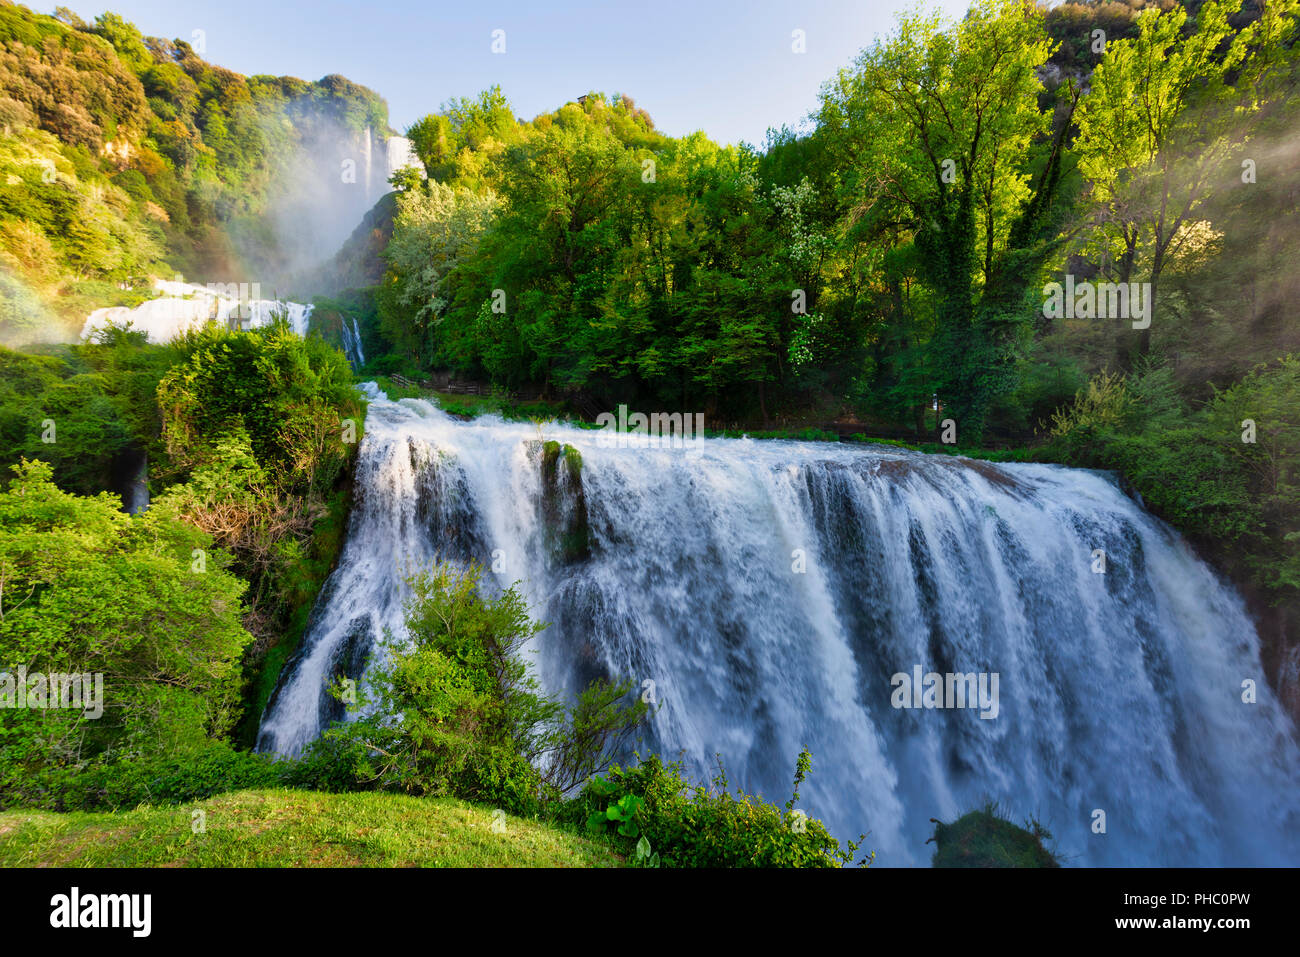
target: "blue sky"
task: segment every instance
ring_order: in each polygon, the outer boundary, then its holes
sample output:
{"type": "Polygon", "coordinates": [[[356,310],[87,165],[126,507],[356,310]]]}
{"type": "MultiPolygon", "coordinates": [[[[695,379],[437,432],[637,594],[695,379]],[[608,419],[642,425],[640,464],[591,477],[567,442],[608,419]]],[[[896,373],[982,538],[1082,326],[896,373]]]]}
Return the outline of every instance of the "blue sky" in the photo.
{"type": "MultiPolygon", "coordinates": [[[[761,144],[768,126],[797,125],[816,107],[818,87],[876,37],[890,32],[897,11],[915,6],[912,0],[814,0],[798,3],[771,0],[649,0],[599,3],[592,0],[498,2],[478,0],[374,3],[281,0],[106,0],[107,6],[74,0],[64,3],[88,21],[107,8],[135,23],[145,34],[189,40],[195,30],[203,31],[206,59],[245,74],[285,74],[311,80],[336,72],[377,91],[388,101],[392,125],[400,131],[451,97],[468,96],[499,83],[517,114],[528,119],[591,90],[626,93],[651,114],[661,131],[678,136],[701,128],[718,141],[761,144]],[[505,54],[492,54],[492,31],[505,30],[505,54]],[[792,53],[792,31],[804,30],[806,53],[792,53]]],[[[957,17],[966,9],[968,0],[927,0],[923,5],[957,17]]]]}

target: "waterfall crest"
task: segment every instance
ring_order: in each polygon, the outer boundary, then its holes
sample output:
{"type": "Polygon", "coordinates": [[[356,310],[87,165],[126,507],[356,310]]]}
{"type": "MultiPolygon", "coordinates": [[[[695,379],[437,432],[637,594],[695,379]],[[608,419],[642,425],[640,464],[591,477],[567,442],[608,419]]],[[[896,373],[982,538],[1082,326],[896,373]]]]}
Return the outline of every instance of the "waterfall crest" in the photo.
{"type": "Polygon", "coordinates": [[[389,401],[368,382],[371,401],[356,472],[356,500],[345,548],[262,720],[259,750],[295,754],[343,711],[324,691],[330,676],[360,674],[366,655],[386,627],[402,636],[403,570],[439,558],[481,561],[498,587],[519,580],[536,616],[553,624],[533,641],[539,677],[549,691],[571,690],[600,674],[650,682],[660,703],[641,748],[681,757],[697,779],[708,776],[719,753],[734,785],[784,803],[800,747],[815,755],[801,805],[843,839],[867,830],[879,864],[927,865],[931,817],[948,820],[991,799],[1018,822],[1033,815],[1052,831],[1067,861],[1090,865],[1292,865],[1300,856],[1296,799],[1300,762],[1294,728],[1264,682],[1256,634],[1240,599],[1166,525],[1146,513],[1102,473],[1036,464],[999,465],[892,449],[793,442],[707,439],[695,450],[602,447],[593,431],[483,419],[462,423],[422,400],[389,401]],[[925,672],[998,674],[1001,699],[995,719],[973,710],[895,708],[892,675],[925,672]],[[576,448],[581,464],[547,455],[542,438],[576,448]],[[1258,703],[1242,703],[1242,682],[1256,683],[1258,703]],[[1105,813],[1106,833],[1093,833],[1097,810],[1105,813]]]}

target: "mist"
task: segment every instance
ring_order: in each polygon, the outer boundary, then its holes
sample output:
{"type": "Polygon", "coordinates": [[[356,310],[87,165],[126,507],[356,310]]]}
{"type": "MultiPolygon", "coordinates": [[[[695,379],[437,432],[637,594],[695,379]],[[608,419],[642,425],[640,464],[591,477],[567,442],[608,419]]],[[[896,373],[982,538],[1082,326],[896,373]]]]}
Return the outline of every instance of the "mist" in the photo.
{"type": "MultiPolygon", "coordinates": [[[[367,127],[359,132],[330,117],[314,115],[310,124],[299,124],[301,137],[297,148],[280,159],[267,208],[261,216],[236,218],[227,225],[230,238],[249,278],[260,280],[266,293],[305,299],[324,290],[322,268],[337,252],[375,203],[391,189],[388,180],[394,170],[411,160],[406,139],[367,127]]],[[[285,118],[268,119],[266,123],[287,122],[285,118]]],[[[211,277],[192,277],[202,281],[211,277]]]]}

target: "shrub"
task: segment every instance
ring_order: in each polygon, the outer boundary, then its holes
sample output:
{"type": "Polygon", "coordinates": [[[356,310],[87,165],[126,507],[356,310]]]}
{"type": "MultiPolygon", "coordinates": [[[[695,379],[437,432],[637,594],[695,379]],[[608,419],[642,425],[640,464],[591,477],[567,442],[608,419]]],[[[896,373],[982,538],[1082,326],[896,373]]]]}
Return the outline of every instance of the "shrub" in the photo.
{"type": "MultiPolygon", "coordinates": [[[[630,768],[612,767],[606,777],[593,779],[579,797],[567,803],[558,813],[560,819],[606,836],[625,853],[631,854],[644,837],[640,857],[655,853],[664,867],[840,867],[851,863],[864,837],[843,847],[820,822],[795,809],[801,785],[811,767],[811,756],[806,750],[799,754],[792,797],[784,809],[739,791],[732,795],[721,767],[710,787],[689,784],[678,761],[666,764],[654,754],[630,768]]],[[[869,854],[858,862],[868,865],[875,855],[869,854]]]]}
{"type": "MultiPolygon", "coordinates": [[[[0,801],[43,771],[136,755],[160,760],[193,750],[228,732],[237,711],[240,657],[251,637],[239,622],[244,583],[227,573],[229,558],[163,503],[133,517],[121,512],[115,496],[79,497],[57,489],[45,462],[24,462],[0,499],[0,601],[0,671],[13,672],[23,665],[29,674],[100,674],[88,708],[32,708],[7,710],[0,726],[0,801]],[[203,574],[194,573],[194,554],[203,555],[203,574]],[[97,699],[100,715],[87,718],[97,699]]],[[[15,694],[17,683],[5,681],[5,694],[15,694]]]]}
{"type": "Polygon", "coordinates": [[[342,542],[333,531],[341,522],[349,497],[338,498],[361,436],[364,409],[345,356],[317,337],[300,338],[280,316],[271,324],[245,332],[228,330],[213,322],[178,339],[174,345],[181,359],[162,376],[156,391],[167,463],[153,472],[156,479],[186,478],[165,494],[186,517],[234,555],[236,571],[250,580],[246,626],[258,637],[246,663],[258,696],[266,683],[256,677],[264,661],[282,664],[301,632],[293,622],[311,604],[342,542]],[[343,426],[347,418],[357,427],[353,436],[343,426]]]}
{"type": "Polygon", "coordinates": [[[202,748],[164,760],[132,759],[93,762],[82,768],[63,769],[38,776],[36,783],[20,795],[21,804],[60,811],[113,811],[145,804],[177,804],[209,798],[217,794],[250,788],[282,786],[296,769],[293,762],[278,762],[264,755],[235,750],[223,742],[211,742],[202,748]]]}
{"type": "Polygon", "coordinates": [[[1130,409],[1131,398],[1123,375],[1103,372],[1090,380],[1086,389],[1079,392],[1072,404],[1053,413],[1048,431],[1052,438],[1083,430],[1115,429],[1122,425],[1130,409]]]}
{"type": "Polygon", "coordinates": [[[405,610],[410,643],[400,643],[387,634],[371,681],[374,712],[352,723],[329,730],[307,756],[308,777],[340,785],[350,777],[355,785],[461,798],[497,804],[516,813],[535,813],[547,802],[606,768],[647,708],[643,703],[622,704],[630,685],[596,681],[570,706],[539,693],[537,681],[520,655],[522,646],[546,626],[530,620],[524,600],[514,585],[493,599],[478,593],[482,568],[475,563],[462,570],[440,563],[408,580],[413,592],[405,610]]]}
{"type": "Polygon", "coordinates": [[[1027,829],[1023,829],[998,816],[996,805],[988,804],[984,809],[970,812],[950,824],[935,821],[935,833],[931,839],[937,845],[932,861],[933,867],[1060,867],[1057,857],[1044,846],[1044,841],[1051,840],[1052,835],[1037,821],[1027,822],[1027,829]]]}
{"type": "Polygon", "coordinates": [[[329,489],[348,463],[352,451],[341,441],[341,419],[350,417],[359,422],[364,411],[344,354],[315,337],[299,338],[283,320],[246,332],[231,331],[214,324],[189,332],[175,342],[185,358],[162,378],[157,391],[168,451],[176,465],[191,470],[215,459],[213,443],[220,437],[242,427],[258,462],[278,477],[283,490],[306,494],[329,489]]]}

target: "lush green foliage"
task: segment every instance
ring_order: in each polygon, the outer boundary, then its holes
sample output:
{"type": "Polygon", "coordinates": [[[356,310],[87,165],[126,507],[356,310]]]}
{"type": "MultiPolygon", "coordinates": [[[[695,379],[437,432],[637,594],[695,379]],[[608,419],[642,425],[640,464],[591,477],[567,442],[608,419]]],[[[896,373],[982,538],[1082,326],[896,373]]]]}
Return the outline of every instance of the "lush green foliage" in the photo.
{"type": "Polygon", "coordinates": [[[67,491],[92,495],[107,490],[122,491],[129,452],[162,454],[157,442],[161,423],[154,395],[158,381],[177,356],[170,348],[145,346],[141,335],[109,329],[86,345],[55,349],[51,355],[23,354],[0,348],[0,466],[7,470],[23,458],[40,459],[52,465],[56,482],[67,491]]]}
{"type": "Polygon", "coordinates": [[[362,436],[364,409],[344,355],[315,336],[298,337],[282,322],[245,332],[230,331],[212,323],[173,344],[181,357],[156,387],[165,455],[156,471],[161,482],[170,483],[163,498],[235,555],[234,570],[251,583],[245,622],[259,640],[250,652],[249,673],[262,676],[250,687],[241,739],[250,740],[275,679],[265,669],[279,669],[301,636],[312,603],[339,553],[349,500],[350,465],[362,436]]]}
{"type": "Polygon", "coordinates": [[[51,18],[7,2],[0,5],[0,276],[0,342],[19,344],[48,338],[48,324],[61,318],[78,327],[92,308],[131,300],[133,291],[151,275],[193,271],[218,280],[247,275],[250,262],[281,276],[288,260],[266,220],[274,201],[291,192],[291,178],[314,166],[338,178],[338,154],[368,127],[381,136],[387,132],[386,106],[374,93],[335,75],[312,83],[286,77],[244,77],[206,62],[184,41],[147,38],[117,14],[105,13],[88,25],[65,10],[51,18]]]}
{"type": "MultiPolygon", "coordinates": [[[[631,857],[639,852],[643,861],[657,854],[657,861],[649,866],[680,867],[837,867],[851,864],[863,838],[842,847],[821,822],[796,809],[798,790],[811,768],[811,757],[806,750],[798,756],[793,796],[784,809],[740,792],[732,793],[721,769],[710,787],[688,783],[678,762],[666,764],[654,754],[630,768],[612,767],[607,776],[594,778],[578,798],[568,803],[561,813],[563,819],[584,823],[588,831],[603,834],[631,857]]],[[[868,864],[875,855],[868,855],[858,863],[868,864]]]]}
{"type": "MultiPolygon", "coordinates": [[[[1214,262],[1222,236],[1208,221],[1232,215],[1244,236],[1267,202],[1289,204],[1291,174],[1254,192],[1219,189],[1241,154],[1273,152],[1263,134],[1286,129],[1295,67],[1295,3],[1270,3],[1265,11],[1195,3],[1195,18],[1171,3],[1069,3],[1046,9],[1013,0],[983,0],[959,23],[913,13],[824,86],[815,128],[807,135],[772,130],[763,148],[718,146],[702,135],[668,138],[627,97],[592,94],[521,124],[497,90],[447,104],[409,130],[430,179],[405,179],[380,304],[380,325],[396,357],[513,387],[526,383],[609,408],[618,401],[703,408],[712,422],[856,416],[868,427],[910,428],[919,439],[946,417],[957,422],[959,445],[975,446],[985,434],[1024,439],[1106,363],[1168,345],[1214,362],[1220,357],[1181,332],[1192,327],[1183,277],[1214,262]],[[1162,302],[1156,339],[1114,321],[1045,321],[1041,289],[1062,273],[1150,283],[1162,302]]],[[[1256,283],[1278,282],[1264,267],[1256,283]]]]}
{"type": "Polygon", "coordinates": [[[191,750],[229,731],[238,714],[241,655],[252,638],[239,622],[244,584],[228,572],[230,559],[207,535],[182,520],[171,503],[160,502],[138,517],[126,516],[113,496],[77,497],[56,488],[48,465],[37,462],[22,464],[0,499],[0,667],[4,672],[103,674],[103,716],[87,718],[79,708],[7,709],[0,730],[0,800],[10,803],[39,783],[46,772],[129,756],[168,757],[191,750]]]}
{"type": "Polygon", "coordinates": [[[471,131],[455,142],[455,163],[430,145],[420,151],[432,177],[400,202],[380,318],[391,339],[423,362],[488,376],[506,385],[535,380],[563,390],[638,391],[661,400],[719,402],[741,385],[757,385],[782,374],[795,319],[790,310],[792,283],[804,281],[821,245],[799,218],[816,197],[811,184],[761,184],[753,151],[718,147],[700,133],[677,142],[660,134],[629,98],[596,95],[521,125],[500,109],[495,93],[479,102],[462,102],[411,131],[418,144],[423,130],[453,126],[471,131]],[[786,216],[796,217],[783,236],[786,216]]]}
{"type": "Polygon", "coordinates": [[[297,338],[281,323],[247,333],[209,327],[167,347],[146,344],[140,335],[109,328],[89,344],[59,348],[47,356],[0,351],[0,464],[7,468],[26,457],[47,462],[60,489],[84,495],[125,490],[142,456],[147,455],[154,506],[170,511],[232,554],[231,572],[250,584],[240,613],[245,627],[259,640],[248,650],[244,670],[250,678],[239,737],[250,740],[279,670],[299,638],[316,595],[341,548],[349,501],[349,464],[361,436],[364,413],[345,358],[317,337],[297,338]]]}
{"type": "Polygon", "coordinates": [[[128,755],[119,759],[93,762],[85,766],[53,769],[39,775],[20,792],[23,807],[40,807],[61,811],[94,811],[128,809],[145,804],[160,805],[189,803],[234,790],[283,785],[297,768],[291,763],[277,762],[267,756],[235,750],[222,741],[210,741],[202,746],[173,756],[128,755]]]}
{"type": "Polygon", "coordinates": [[[163,435],[175,467],[193,472],[211,463],[231,460],[215,452],[215,446],[242,431],[259,466],[287,489],[307,493],[332,487],[359,435],[362,405],[353,387],[350,367],[342,354],[315,337],[299,338],[283,321],[246,332],[234,332],[212,323],[185,336],[174,344],[184,358],[160,381],[157,398],[163,414],[163,435]],[[358,431],[349,443],[344,443],[344,418],[351,418],[358,431]]]}
{"type": "Polygon", "coordinates": [[[1199,6],[1193,25],[1180,5],[1166,11],[1147,9],[1137,18],[1138,36],[1110,42],[1091,79],[1092,88],[1079,110],[1079,134],[1075,146],[1097,205],[1087,243],[1107,261],[1115,257],[1119,282],[1127,282],[1137,266],[1150,285],[1151,312],[1139,334],[1137,351],[1144,356],[1152,349],[1150,324],[1161,320],[1160,280],[1170,259],[1184,246],[1197,243],[1210,184],[1253,149],[1246,145],[1263,102],[1284,90],[1289,69],[1284,45],[1294,39],[1297,11],[1295,3],[1271,3],[1246,27],[1235,31],[1228,21],[1236,6],[1212,0],[1199,6]]]}
{"type": "Polygon", "coordinates": [[[816,130],[807,138],[773,130],[762,153],[749,146],[721,148],[699,133],[678,140],[662,135],[627,97],[592,94],[523,125],[513,120],[498,91],[448,105],[410,130],[431,179],[404,184],[412,197],[400,202],[380,316],[394,348],[420,361],[513,385],[529,381],[557,391],[588,391],[600,402],[635,400],[703,407],[711,418],[768,418],[776,411],[823,409],[835,416],[851,408],[925,432],[935,394],[964,428],[965,441],[977,440],[989,415],[1005,426],[1025,427],[1023,408],[1043,395],[1022,385],[1042,381],[1031,347],[1030,283],[1053,250],[1052,231],[1063,215],[1065,122],[1052,122],[1056,103],[1071,108],[1070,89],[1048,94],[1035,73],[1053,52],[1041,16],[1018,3],[989,0],[954,27],[916,14],[826,87],[816,130]],[[429,208],[469,210],[476,194],[486,213],[455,234],[429,208]]]}
{"type": "Polygon", "coordinates": [[[498,202],[491,190],[480,196],[463,187],[454,189],[431,180],[426,187],[407,190],[398,196],[394,233],[384,253],[394,272],[395,281],[381,287],[381,329],[398,349],[418,362],[429,356],[431,329],[448,305],[441,294],[444,279],[470,252],[490,221],[498,202]]]}
{"type": "Polygon", "coordinates": [[[595,681],[570,705],[542,694],[521,650],[545,626],[531,621],[523,598],[513,586],[495,598],[480,594],[481,568],[474,564],[462,571],[440,564],[411,578],[412,595],[406,607],[409,642],[386,641],[369,679],[375,711],[327,733],[305,763],[325,775],[327,785],[342,783],[336,777],[340,764],[357,784],[431,795],[448,795],[497,804],[515,812],[538,812],[543,800],[552,800],[605,768],[647,709],[643,702],[624,703],[630,685],[595,681]]]}

